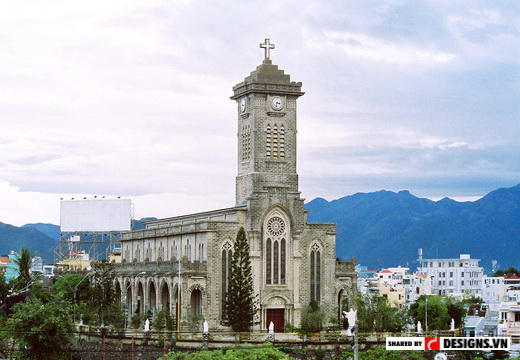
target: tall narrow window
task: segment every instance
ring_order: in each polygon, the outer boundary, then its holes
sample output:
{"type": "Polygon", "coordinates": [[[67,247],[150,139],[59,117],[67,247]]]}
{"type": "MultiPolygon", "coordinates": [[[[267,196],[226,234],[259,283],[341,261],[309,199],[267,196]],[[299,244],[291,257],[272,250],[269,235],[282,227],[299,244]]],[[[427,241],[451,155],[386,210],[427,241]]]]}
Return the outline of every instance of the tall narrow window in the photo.
{"type": "Polygon", "coordinates": [[[280,259],[280,283],[282,284],[286,284],[286,243],[285,239],[281,239],[280,259]]]}
{"type": "Polygon", "coordinates": [[[310,295],[311,301],[315,300],[315,252],[311,250],[310,259],[310,284],[311,288],[310,291],[310,295]]]}
{"type": "Polygon", "coordinates": [[[278,153],[279,147],[278,149],[279,144],[278,139],[278,128],[275,124],[273,128],[272,139],[272,158],[278,158],[278,153]]]}
{"type": "Polygon", "coordinates": [[[274,247],[273,256],[274,269],[273,274],[273,283],[278,285],[279,281],[279,242],[274,240],[274,244],[273,249],[274,247]]]}
{"type": "Polygon", "coordinates": [[[321,251],[317,249],[316,254],[316,277],[315,275],[316,283],[316,299],[319,303],[320,299],[321,287],[321,251]]]}
{"type": "Polygon", "coordinates": [[[311,301],[316,300],[314,301],[320,302],[321,292],[321,250],[318,244],[314,243],[311,248],[310,257],[310,287],[311,285],[310,293],[310,297],[311,301]]]}
{"type": "Polygon", "coordinates": [[[222,286],[221,290],[222,297],[221,301],[222,305],[222,317],[225,318],[225,300],[227,296],[227,291],[229,284],[229,276],[231,271],[232,251],[232,246],[230,242],[226,242],[223,247],[222,251],[221,268],[221,282],[222,286]]]}
{"type": "Polygon", "coordinates": [[[284,126],[282,125],[280,126],[279,141],[279,157],[280,159],[284,159],[285,157],[285,133],[284,126]]]}
{"type": "Polygon", "coordinates": [[[272,275],[271,277],[272,271],[271,267],[272,261],[272,254],[271,243],[271,239],[267,239],[266,246],[266,283],[271,285],[272,281],[272,275]]]}
{"type": "Polygon", "coordinates": [[[241,133],[242,139],[242,161],[246,161],[250,159],[251,153],[251,130],[249,125],[245,125],[242,129],[241,133]]]}
{"type": "Polygon", "coordinates": [[[270,158],[272,154],[271,149],[272,149],[271,130],[271,126],[268,124],[265,131],[266,131],[266,155],[269,159],[270,158]]]}
{"type": "Polygon", "coordinates": [[[227,251],[222,249],[221,275],[222,293],[222,302],[224,305],[224,299],[226,298],[227,290],[227,251]]]}

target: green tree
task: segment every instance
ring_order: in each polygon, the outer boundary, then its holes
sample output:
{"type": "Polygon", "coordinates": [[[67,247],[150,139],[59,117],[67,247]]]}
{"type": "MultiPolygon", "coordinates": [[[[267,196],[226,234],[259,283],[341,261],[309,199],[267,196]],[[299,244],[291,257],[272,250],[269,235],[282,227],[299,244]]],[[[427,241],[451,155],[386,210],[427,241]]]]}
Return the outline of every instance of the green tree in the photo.
{"type": "Polygon", "coordinates": [[[52,287],[54,295],[59,299],[67,301],[71,303],[78,302],[82,299],[85,299],[85,296],[82,297],[80,296],[88,293],[87,289],[89,285],[87,281],[85,281],[85,276],[81,274],[66,274],[55,282],[52,287]]]}
{"type": "Polygon", "coordinates": [[[118,316],[121,311],[117,306],[115,290],[113,284],[115,277],[114,265],[105,259],[95,262],[92,266],[93,274],[90,278],[90,285],[88,302],[90,306],[95,312],[98,318],[98,325],[104,324],[105,325],[113,323],[120,316],[118,316]]]}
{"type": "Polygon", "coordinates": [[[465,304],[467,302],[463,301],[457,300],[451,297],[445,297],[444,301],[447,307],[448,315],[450,319],[454,319],[456,329],[462,327],[465,318],[467,314],[467,310],[465,304]]]}
{"type": "Polygon", "coordinates": [[[469,296],[465,296],[462,302],[465,304],[471,305],[476,304],[483,304],[484,302],[484,300],[480,297],[476,295],[471,295],[469,296]]]}
{"type": "MultiPolygon", "coordinates": [[[[2,309],[3,309],[3,305],[5,304],[7,295],[8,295],[10,287],[5,276],[5,275],[4,271],[0,270],[0,309],[2,309]]],[[[2,311],[0,310],[0,314],[2,311]]]]}
{"type": "Polygon", "coordinates": [[[252,270],[249,252],[250,252],[249,246],[245,231],[242,226],[238,232],[234,246],[230,273],[229,278],[229,284],[224,306],[225,308],[225,317],[223,324],[227,326],[231,326],[234,331],[239,332],[249,331],[254,321],[254,317],[258,310],[256,298],[254,294],[252,270]]]}
{"type": "Polygon", "coordinates": [[[11,328],[11,335],[17,344],[22,354],[21,358],[40,360],[66,359],[70,357],[69,350],[73,340],[73,336],[74,327],[72,321],[72,313],[69,307],[65,306],[61,303],[52,302],[44,303],[38,299],[35,299],[28,303],[18,303],[13,308],[14,312],[12,317],[11,328]]]}
{"type": "Polygon", "coordinates": [[[15,265],[17,265],[19,274],[14,284],[14,289],[18,291],[27,288],[30,284],[32,280],[30,269],[32,265],[32,261],[33,257],[29,248],[22,248],[19,252],[18,256],[14,260],[15,265]]]}
{"type": "Polygon", "coordinates": [[[493,276],[504,276],[504,275],[509,277],[513,275],[520,276],[520,270],[519,270],[514,267],[510,267],[504,270],[500,269],[494,272],[493,276]]]}
{"type": "Polygon", "coordinates": [[[409,313],[416,324],[419,320],[425,329],[426,323],[426,312],[428,317],[427,326],[428,324],[428,330],[448,330],[450,327],[451,318],[448,312],[448,306],[442,297],[437,295],[429,296],[422,295],[417,301],[410,306],[409,313]]]}
{"type": "Polygon", "coordinates": [[[409,318],[405,309],[400,307],[391,306],[387,298],[373,294],[361,295],[359,293],[356,299],[357,313],[357,324],[360,331],[379,331],[400,332],[406,325],[409,318]]]}

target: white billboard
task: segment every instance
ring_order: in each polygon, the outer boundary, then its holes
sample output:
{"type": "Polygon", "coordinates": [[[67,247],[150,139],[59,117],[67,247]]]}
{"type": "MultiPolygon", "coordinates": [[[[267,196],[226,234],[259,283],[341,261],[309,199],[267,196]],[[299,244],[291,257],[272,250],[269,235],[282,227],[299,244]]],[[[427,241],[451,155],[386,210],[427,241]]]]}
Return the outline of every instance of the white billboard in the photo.
{"type": "Polygon", "coordinates": [[[86,232],[90,231],[94,232],[113,231],[129,231],[131,228],[131,199],[95,199],[91,200],[71,200],[61,201],[61,209],[60,232],[86,232]]]}

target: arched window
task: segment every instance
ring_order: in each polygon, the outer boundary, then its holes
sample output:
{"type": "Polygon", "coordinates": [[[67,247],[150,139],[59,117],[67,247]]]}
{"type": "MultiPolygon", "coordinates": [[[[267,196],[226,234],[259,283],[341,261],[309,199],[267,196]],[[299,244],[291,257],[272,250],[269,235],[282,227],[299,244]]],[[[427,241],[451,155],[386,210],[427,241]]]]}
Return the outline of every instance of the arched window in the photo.
{"type": "Polygon", "coordinates": [[[222,289],[221,287],[222,295],[222,317],[225,318],[225,300],[227,296],[227,291],[229,284],[229,276],[231,272],[231,266],[233,251],[232,244],[228,241],[226,241],[222,248],[221,271],[221,279],[222,289]]]}
{"type": "Polygon", "coordinates": [[[204,244],[199,244],[199,260],[201,263],[204,259],[204,244]]]}
{"type": "Polygon", "coordinates": [[[164,249],[162,243],[161,244],[158,250],[157,257],[157,261],[163,261],[164,259],[164,249]]]}
{"type": "Polygon", "coordinates": [[[271,239],[267,239],[266,246],[266,283],[271,285],[272,281],[272,252],[271,239]]]}
{"type": "Polygon", "coordinates": [[[135,258],[137,262],[140,262],[141,261],[140,256],[140,249],[139,245],[137,245],[135,253],[135,258]]]}
{"type": "Polygon", "coordinates": [[[194,289],[191,294],[191,311],[193,315],[201,315],[202,313],[202,292],[198,289],[194,289]]]}
{"type": "Polygon", "coordinates": [[[310,300],[320,302],[321,290],[321,248],[316,242],[311,246],[310,259],[310,300]]]}
{"type": "Polygon", "coordinates": [[[171,246],[171,250],[170,250],[171,252],[170,256],[171,258],[175,258],[176,260],[180,259],[178,257],[177,247],[175,243],[172,245],[171,246]]]}
{"type": "Polygon", "coordinates": [[[266,237],[267,237],[265,249],[265,273],[266,284],[286,284],[286,242],[285,238],[288,230],[285,221],[278,212],[269,217],[265,226],[266,237]]]}
{"type": "Polygon", "coordinates": [[[281,239],[280,252],[280,283],[282,284],[286,284],[286,242],[284,238],[281,239]]]}

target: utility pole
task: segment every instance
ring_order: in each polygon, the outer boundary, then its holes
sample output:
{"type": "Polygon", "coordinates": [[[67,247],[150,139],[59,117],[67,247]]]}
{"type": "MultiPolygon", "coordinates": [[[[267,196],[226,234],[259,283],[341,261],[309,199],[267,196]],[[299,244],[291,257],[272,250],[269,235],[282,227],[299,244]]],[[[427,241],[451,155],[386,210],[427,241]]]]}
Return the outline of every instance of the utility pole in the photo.
{"type": "Polygon", "coordinates": [[[428,297],[426,294],[425,305],[425,335],[427,335],[428,331],[428,297]]]}

